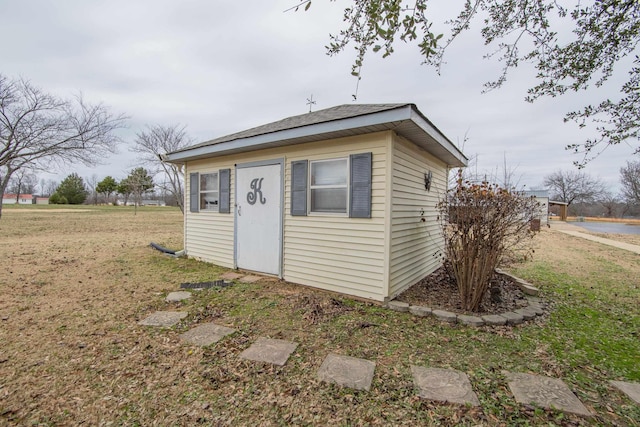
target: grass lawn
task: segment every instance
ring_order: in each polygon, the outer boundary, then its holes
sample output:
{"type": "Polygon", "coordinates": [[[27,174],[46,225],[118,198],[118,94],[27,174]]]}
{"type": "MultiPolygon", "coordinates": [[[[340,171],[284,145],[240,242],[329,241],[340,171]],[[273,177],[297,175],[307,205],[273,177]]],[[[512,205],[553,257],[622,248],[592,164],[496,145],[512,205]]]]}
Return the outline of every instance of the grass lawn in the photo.
{"type": "Polygon", "coordinates": [[[510,271],[537,285],[552,309],[549,315],[517,327],[471,328],[389,311],[371,303],[361,302],[272,279],[197,292],[186,303],[164,303],[164,297],[184,282],[212,281],[228,270],[193,260],[170,258],[147,247],[151,240],[173,249],[182,249],[182,214],[173,208],[140,208],[136,216],[130,207],[95,207],[5,206],[0,224],[0,253],[3,265],[0,281],[0,425],[433,425],[640,425],[640,407],[609,385],[608,380],[640,381],[640,256],[545,229],[536,239],[536,252],[532,261],[508,267],[510,271]],[[589,419],[517,404],[508,389],[504,371],[536,373],[563,379],[595,416],[589,419]],[[439,404],[418,398],[413,388],[410,365],[458,369],[467,373],[482,405],[478,408],[439,404]],[[377,364],[371,391],[355,391],[320,382],[315,374],[328,352],[370,359],[377,364]],[[278,367],[242,360],[237,356],[259,337],[287,339],[300,344],[285,366],[278,367]],[[181,343],[179,334],[201,323],[213,321],[238,331],[206,349],[181,343]],[[155,310],[184,310],[190,314],[173,329],[161,329],[139,326],[137,322],[155,310]]]}

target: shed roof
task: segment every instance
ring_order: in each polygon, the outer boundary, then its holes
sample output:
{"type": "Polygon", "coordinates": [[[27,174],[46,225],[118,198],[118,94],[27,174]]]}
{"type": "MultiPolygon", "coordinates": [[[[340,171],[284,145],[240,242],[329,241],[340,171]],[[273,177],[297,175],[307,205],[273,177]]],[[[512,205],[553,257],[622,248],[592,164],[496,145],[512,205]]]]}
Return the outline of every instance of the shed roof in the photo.
{"type": "Polygon", "coordinates": [[[286,146],[329,139],[358,135],[387,130],[393,130],[416,144],[453,167],[466,166],[469,159],[438,129],[420,112],[414,104],[346,104],[287,118],[267,124],[204,142],[163,155],[163,160],[175,163],[183,163],[187,161],[222,155],[233,154],[268,148],[286,146]]]}
{"type": "MultiPolygon", "coordinates": [[[[3,199],[7,199],[11,200],[12,199],[16,199],[18,196],[19,195],[15,194],[14,194],[7,193],[3,194],[3,199]]],[[[30,194],[20,194],[19,197],[22,199],[32,199],[34,195],[30,194]]]]}
{"type": "Polygon", "coordinates": [[[528,196],[533,196],[539,198],[548,198],[549,196],[549,190],[527,190],[523,192],[523,193],[528,196]]]}

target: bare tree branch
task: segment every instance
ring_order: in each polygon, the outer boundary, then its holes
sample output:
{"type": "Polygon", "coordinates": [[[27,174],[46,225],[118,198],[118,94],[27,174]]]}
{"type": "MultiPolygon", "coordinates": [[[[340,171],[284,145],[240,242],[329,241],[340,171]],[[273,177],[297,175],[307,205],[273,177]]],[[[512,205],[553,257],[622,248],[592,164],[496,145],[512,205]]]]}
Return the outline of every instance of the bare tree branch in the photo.
{"type": "MultiPolygon", "coordinates": [[[[117,146],[120,140],[114,131],[124,127],[125,115],[114,115],[102,104],[93,105],[87,104],[80,95],[71,100],[64,100],[43,91],[25,80],[11,80],[0,74],[0,192],[4,192],[11,176],[21,168],[47,169],[64,164],[81,163],[87,165],[99,164],[103,157],[117,151],[117,146]]],[[[2,205],[0,201],[0,218],[2,211],[2,205]]]]}
{"type": "Polygon", "coordinates": [[[139,154],[139,162],[147,167],[150,174],[154,177],[160,174],[164,177],[156,185],[174,196],[179,207],[184,213],[184,195],[183,191],[184,173],[183,166],[161,161],[161,155],[178,150],[192,144],[192,139],[187,135],[185,126],[176,125],[170,126],[154,125],[156,126],[147,126],[147,129],[138,133],[132,151],[139,154]]]}

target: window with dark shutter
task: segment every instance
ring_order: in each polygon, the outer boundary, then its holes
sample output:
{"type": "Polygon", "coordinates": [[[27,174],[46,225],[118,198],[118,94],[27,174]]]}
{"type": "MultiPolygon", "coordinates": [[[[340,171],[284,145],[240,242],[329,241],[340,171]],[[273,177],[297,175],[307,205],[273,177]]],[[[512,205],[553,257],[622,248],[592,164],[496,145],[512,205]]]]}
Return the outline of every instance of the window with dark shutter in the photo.
{"type": "Polygon", "coordinates": [[[350,156],[350,194],[349,201],[350,207],[349,212],[351,218],[371,218],[371,209],[372,153],[361,153],[359,154],[354,154],[350,156]]]}
{"type": "Polygon", "coordinates": [[[307,216],[307,178],[308,160],[303,160],[301,161],[295,161],[291,163],[291,216],[307,216]]]}
{"type": "Polygon", "coordinates": [[[190,173],[190,212],[199,212],[199,173],[190,173]]]}
{"type": "Polygon", "coordinates": [[[219,213],[230,213],[230,169],[223,169],[219,171],[219,213]]]}

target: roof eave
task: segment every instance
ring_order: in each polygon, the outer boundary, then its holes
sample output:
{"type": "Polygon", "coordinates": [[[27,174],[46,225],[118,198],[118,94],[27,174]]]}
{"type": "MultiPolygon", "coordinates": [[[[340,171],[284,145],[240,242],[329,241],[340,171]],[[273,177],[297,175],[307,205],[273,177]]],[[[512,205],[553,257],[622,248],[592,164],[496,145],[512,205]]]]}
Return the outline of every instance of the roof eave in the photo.
{"type": "Polygon", "coordinates": [[[461,167],[467,165],[468,160],[444,135],[423,116],[419,113],[413,104],[406,104],[390,110],[309,125],[208,145],[166,154],[161,157],[165,162],[183,164],[189,161],[224,155],[234,154],[274,147],[280,147],[321,140],[370,133],[372,127],[385,127],[378,130],[392,130],[402,123],[411,122],[435,141],[445,152],[435,153],[432,146],[425,142],[412,141],[443,160],[451,167],[461,167]]]}

